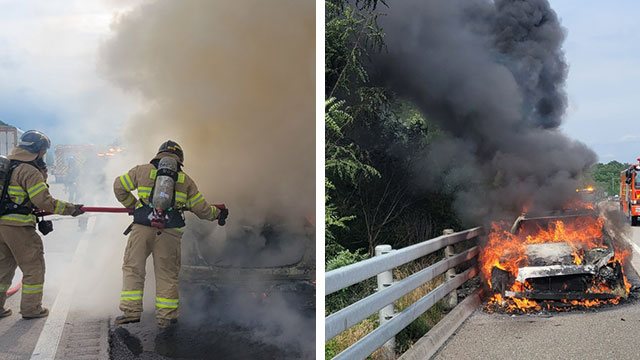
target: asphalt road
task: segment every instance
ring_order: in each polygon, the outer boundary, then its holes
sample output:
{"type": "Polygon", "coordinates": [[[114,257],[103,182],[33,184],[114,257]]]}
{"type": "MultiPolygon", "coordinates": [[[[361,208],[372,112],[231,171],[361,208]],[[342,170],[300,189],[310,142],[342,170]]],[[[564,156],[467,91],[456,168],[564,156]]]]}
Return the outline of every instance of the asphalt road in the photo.
{"type": "MultiPolygon", "coordinates": [[[[0,319],[0,359],[59,359],[108,359],[108,326],[109,312],[116,312],[119,289],[112,290],[101,277],[119,280],[119,273],[104,273],[104,269],[112,269],[101,265],[108,261],[97,260],[93,255],[100,252],[111,257],[111,253],[105,250],[105,244],[117,251],[125,245],[121,238],[99,236],[93,230],[97,218],[84,215],[89,224],[89,231],[82,231],[77,218],[54,216],[54,232],[42,237],[44,246],[46,268],[43,305],[52,311],[48,318],[29,320],[22,319],[19,313],[20,291],[8,299],[6,306],[13,309],[13,315],[7,318],[0,319]],[[109,301],[95,302],[96,297],[106,297],[105,292],[95,291],[104,287],[110,296],[109,301]],[[75,256],[79,245],[84,242],[84,252],[75,256]],[[93,306],[88,299],[94,302],[93,306]]],[[[53,196],[60,199],[68,198],[61,184],[53,183],[50,189],[53,196]]],[[[14,286],[22,279],[19,269],[13,281],[14,286]]],[[[106,227],[114,225],[108,222],[95,230],[104,232],[106,227]]]]}
{"type": "MultiPolygon", "coordinates": [[[[47,271],[45,278],[43,305],[51,309],[62,287],[64,286],[74,252],[79,240],[83,235],[77,231],[77,219],[69,221],[61,221],[54,224],[55,231],[43,238],[47,271]]],[[[20,291],[7,300],[6,306],[13,309],[13,316],[6,318],[0,319],[0,359],[30,359],[45,323],[47,319],[23,320],[19,313],[20,309],[19,305],[21,296],[20,291]]],[[[22,279],[19,270],[14,279],[14,286],[22,279]]]]}
{"type": "MultiPolygon", "coordinates": [[[[640,340],[640,301],[636,300],[629,303],[601,309],[597,311],[580,311],[554,314],[550,316],[534,315],[525,315],[515,316],[496,314],[489,314],[481,310],[476,310],[437,354],[433,358],[455,360],[470,359],[640,359],[638,347],[640,340]]],[[[633,227],[629,232],[631,240],[640,247],[640,227],[633,227]]],[[[640,285],[637,275],[631,273],[629,277],[633,285],[640,285]]],[[[640,264],[640,254],[634,248],[635,263],[640,264]]]]}

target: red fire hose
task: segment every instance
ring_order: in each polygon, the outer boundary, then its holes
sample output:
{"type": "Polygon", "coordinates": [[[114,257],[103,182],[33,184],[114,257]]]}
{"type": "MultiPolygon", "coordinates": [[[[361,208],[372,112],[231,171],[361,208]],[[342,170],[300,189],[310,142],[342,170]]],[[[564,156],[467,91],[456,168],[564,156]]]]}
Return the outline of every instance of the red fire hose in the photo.
{"type": "MultiPolygon", "coordinates": [[[[86,212],[112,213],[126,213],[131,214],[133,213],[133,209],[118,207],[89,207],[83,206],[81,209],[86,212]]],[[[35,215],[40,216],[54,215],[54,213],[43,211],[36,211],[35,215]]]]}
{"type": "MultiPolygon", "coordinates": [[[[135,210],[127,208],[119,207],[91,207],[83,206],[81,209],[85,212],[111,213],[126,213],[132,215],[135,210]]],[[[212,204],[220,210],[220,214],[218,218],[218,224],[224,227],[228,214],[228,210],[224,204],[212,204]]],[[[35,216],[42,216],[53,215],[53,213],[39,210],[35,212],[35,216]]]]}
{"type": "Polygon", "coordinates": [[[81,209],[86,212],[91,212],[112,213],[126,213],[131,214],[133,213],[133,209],[118,207],[89,207],[83,206],[81,209]]]}
{"type": "Polygon", "coordinates": [[[17,292],[21,287],[22,286],[22,282],[21,280],[18,284],[11,288],[7,291],[7,297],[11,296],[17,292]]]}

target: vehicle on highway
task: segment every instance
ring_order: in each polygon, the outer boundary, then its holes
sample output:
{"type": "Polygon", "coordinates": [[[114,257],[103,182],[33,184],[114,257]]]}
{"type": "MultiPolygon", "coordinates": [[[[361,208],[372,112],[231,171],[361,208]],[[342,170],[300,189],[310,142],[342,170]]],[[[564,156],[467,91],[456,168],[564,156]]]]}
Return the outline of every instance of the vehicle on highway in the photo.
{"type": "Polygon", "coordinates": [[[283,224],[269,223],[259,226],[243,226],[240,231],[231,231],[227,236],[226,230],[221,228],[214,231],[204,228],[187,230],[183,242],[187,243],[187,250],[183,257],[183,263],[181,271],[181,284],[206,290],[214,295],[214,299],[223,297],[219,295],[232,293],[249,298],[254,298],[258,302],[268,302],[270,297],[275,296],[288,299],[292,306],[304,310],[315,309],[315,227],[305,219],[304,225],[293,231],[283,224]]]}
{"type": "Polygon", "coordinates": [[[17,144],[19,137],[25,132],[15,127],[1,122],[0,123],[0,155],[8,156],[17,144]]]}
{"type": "Polygon", "coordinates": [[[603,221],[593,209],[561,211],[543,213],[527,213],[517,218],[510,231],[516,241],[502,250],[502,257],[499,265],[492,268],[491,275],[491,287],[493,291],[507,297],[543,300],[570,300],[611,299],[627,296],[628,289],[615,244],[603,221]]]}
{"type": "Polygon", "coordinates": [[[640,222],[640,157],[638,163],[630,165],[628,168],[620,172],[620,192],[619,196],[620,210],[627,218],[632,226],[638,226],[640,222]]]}

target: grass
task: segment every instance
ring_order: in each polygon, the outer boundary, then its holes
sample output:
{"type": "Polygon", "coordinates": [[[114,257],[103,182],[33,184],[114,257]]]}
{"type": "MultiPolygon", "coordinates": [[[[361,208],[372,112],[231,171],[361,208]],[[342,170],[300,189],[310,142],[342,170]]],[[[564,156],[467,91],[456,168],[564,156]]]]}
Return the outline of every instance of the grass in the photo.
{"type": "MultiPolygon", "coordinates": [[[[444,307],[442,301],[437,303],[396,336],[396,353],[401,354],[411,347],[414,343],[430,330],[443,316],[444,307]]],[[[330,359],[338,354],[378,327],[378,316],[377,312],[356,325],[325,343],[325,358],[330,359]]],[[[445,281],[445,276],[441,275],[395,301],[396,312],[400,312],[430,292],[445,281]]],[[[442,258],[441,251],[420,260],[409,263],[394,269],[394,280],[400,280],[434,263],[442,258]]],[[[379,349],[367,358],[374,360],[388,360],[388,355],[379,349]]]]}

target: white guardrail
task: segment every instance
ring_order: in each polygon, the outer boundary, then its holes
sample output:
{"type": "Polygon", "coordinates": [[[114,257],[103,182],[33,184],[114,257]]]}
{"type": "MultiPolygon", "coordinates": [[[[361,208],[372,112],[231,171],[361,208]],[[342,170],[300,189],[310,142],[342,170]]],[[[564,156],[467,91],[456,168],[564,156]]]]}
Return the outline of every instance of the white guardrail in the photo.
{"type": "Polygon", "coordinates": [[[379,348],[383,346],[389,350],[393,349],[395,336],[398,333],[439,301],[450,294],[449,305],[455,306],[457,300],[455,290],[467,281],[478,274],[478,269],[476,264],[457,276],[452,268],[477,257],[480,248],[475,246],[459,254],[454,254],[452,245],[466,240],[477,239],[483,228],[478,227],[456,233],[445,230],[444,235],[397,250],[392,250],[389,245],[376,246],[376,256],[372,258],[325,273],[325,296],[375,276],[379,277],[377,292],[326,317],[325,322],[325,341],[328,341],[378,311],[380,316],[380,325],[370,333],[342,352],[333,359],[364,359],[379,348]],[[398,282],[393,282],[391,272],[393,268],[430,254],[446,247],[444,259],[398,282]],[[400,298],[447,271],[447,281],[399,313],[394,314],[393,303],[400,298]]]}

